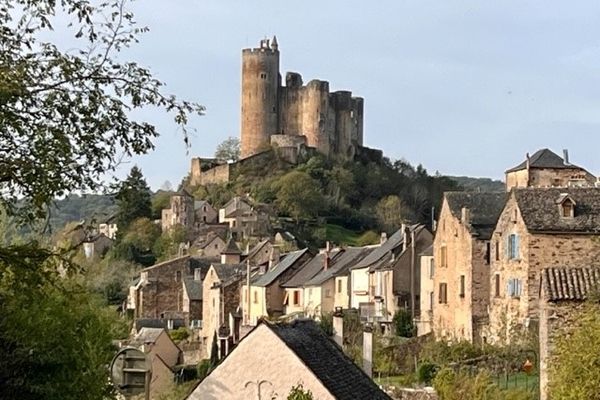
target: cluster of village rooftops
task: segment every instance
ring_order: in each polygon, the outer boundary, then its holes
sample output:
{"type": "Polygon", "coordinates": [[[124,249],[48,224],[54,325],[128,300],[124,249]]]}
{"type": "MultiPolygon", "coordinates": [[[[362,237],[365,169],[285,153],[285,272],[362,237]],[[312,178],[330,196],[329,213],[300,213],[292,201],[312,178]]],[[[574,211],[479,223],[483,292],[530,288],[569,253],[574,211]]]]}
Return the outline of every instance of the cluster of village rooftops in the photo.
{"type": "MultiPolygon", "coordinates": [[[[274,376],[287,366],[277,364],[271,351],[260,344],[262,339],[273,349],[280,346],[298,355],[298,348],[329,345],[316,343],[331,340],[316,334],[307,319],[318,319],[325,313],[357,312],[363,322],[374,323],[389,331],[394,314],[402,309],[411,313],[420,335],[433,334],[436,339],[509,344],[514,339],[533,330],[539,337],[542,400],[546,398],[546,364],[551,352],[553,339],[571,312],[600,282],[600,193],[595,175],[570,162],[567,151],[561,157],[548,149],[542,149],[506,172],[506,191],[497,193],[463,192],[445,192],[439,216],[433,227],[407,224],[389,236],[383,233],[379,244],[360,247],[328,245],[316,253],[306,249],[284,252],[279,250],[295,239],[287,232],[279,232],[276,238],[259,239],[269,220],[266,206],[252,204],[249,198],[235,198],[218,212],[205,202],[194,202],[184,193],[175,194],[170,209],[163,211],[163,228],[168,229],[176,223],[186,226],[197,236],[197,255],[186,255],[143,269],[130,289],[127,307],[134,315],[136,330],[185,326],[192,329],[202,358],[209,356],[215,340],[221,356],[238,351],[241,365],[225,363],[226,368],[201,384],[203,392],[240,386],[240,393],[248,393],[240,377],[260,386],[261,379],[268,381],[273,394],[289,383],[274,376]],[[231,233],[228,240],[206,227],[217,221],[223,222],[231,233]],[[300,320],[292,325],[275,325],[264,322],[262,317],[300,320]],[[255,239],[255,245],[242,251],[236,240],[255,239]],[[295,343],[295,339],[309,335],[308,343],[295,343]],[[273,371],[264,366],[275,361],[273,371]]],[[[329,398],[345,398],[330,393],[335,389],[313,387],[316,392],[329,391],[329,398]]],[[[307,357],[299,358],[314,375],[315,371],[307,357]]],[[[341,353],[335,356],[348,361],[341,353]]]]}

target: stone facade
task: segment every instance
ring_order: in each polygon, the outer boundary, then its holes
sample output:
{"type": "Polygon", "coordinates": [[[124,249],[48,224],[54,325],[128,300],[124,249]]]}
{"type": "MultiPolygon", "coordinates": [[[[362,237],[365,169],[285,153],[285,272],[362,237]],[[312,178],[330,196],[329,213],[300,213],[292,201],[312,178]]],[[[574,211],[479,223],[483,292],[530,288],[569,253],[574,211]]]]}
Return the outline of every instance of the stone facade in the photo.
{"type": "Polygon", "coordinates": [[[194,199],[188,192],[182,191],[184,192],[177,193],[170,197],[170,208],[162,210],[161,227],[164,233],[177,225],[182,226],[188,234],[191,234],[194,228],[195,217],[194,204],[194,199]]]}
{"type": "Polygon", "coordinates": [[[356,147],[363,145],[363,98],[352,97],[351,91],[329,92],[329,83],[325,81],[313,80],[304,86],[301,77],[298,73],[287,73],[285,86],[282,85],[279,67],[279,49],[275,37],[272,42],[263,39],[258,48],[244,49],[242,53],[242,94],[241,157],[245,158],[263,151],[270,147],[272,135],[304,136],[309,147],[315,148],[323,154],[350,158],[354,156],[356,147]]]}
{"type": "Polygon", "coordinates": [[[433,307],[435,296],[434,276],[435,268],[435,264],[433,254],[433,246],[424,253],[419,256],[420,270],[420,312],[415,321],[417,330],[417,335],[420,336],[428,334],[432,331],[433,307]]]}
{"type": "Polygon", "coordinates": [[[556,267],[582,268],[597,265],[600,258],[600,233],[588,232],[551,232],[541,232],[528,229],[514,191],[508,201],[495,229],[492,240],[492,251],[493,255],[490,276],[490,339],[496,342],[510,342],[515,336],[519,336],[532,321],[537,321],[539,317],[539,286],[540,272],[543,268],[556,267]],[[513,252],[509,247],[516,247],[513,252]]]}

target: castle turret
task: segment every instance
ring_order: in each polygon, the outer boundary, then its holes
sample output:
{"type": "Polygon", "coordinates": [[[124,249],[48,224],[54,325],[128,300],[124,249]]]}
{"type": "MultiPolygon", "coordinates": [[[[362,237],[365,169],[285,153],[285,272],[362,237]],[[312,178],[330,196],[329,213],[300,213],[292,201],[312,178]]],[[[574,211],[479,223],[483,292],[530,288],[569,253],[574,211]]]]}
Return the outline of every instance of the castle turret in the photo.
{"type": "Polygon", "coordinates": [[[271,135],[277,133],[279,129],[278,122],[278,93],[280,84],[279,65],[279,53],[277,40],[274,36],[272,43],[267,39],[261,40],[259,48],[244,49],[242,53],[242,84],[241,139],[241,157],[244,158],[260,152],[269,146],[271,135]]]}

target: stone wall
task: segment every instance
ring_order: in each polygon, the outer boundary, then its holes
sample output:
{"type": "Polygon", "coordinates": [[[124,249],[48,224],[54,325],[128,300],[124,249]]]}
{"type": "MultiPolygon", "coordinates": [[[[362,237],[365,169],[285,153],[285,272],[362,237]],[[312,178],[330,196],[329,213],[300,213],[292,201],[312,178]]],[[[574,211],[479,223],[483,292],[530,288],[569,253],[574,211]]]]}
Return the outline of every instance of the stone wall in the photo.
{"type": "Polygon", "coordinates": [[[506,174],[506,186],[508,191],[514,187],[566,187],[572,184],[579,184],[592,186],[595,184],[596,178],[586,171],[580,168],[561,168],[557,169],[535,168],[528,169],[530,170],[525,169],[511,172],[506,174]]]}

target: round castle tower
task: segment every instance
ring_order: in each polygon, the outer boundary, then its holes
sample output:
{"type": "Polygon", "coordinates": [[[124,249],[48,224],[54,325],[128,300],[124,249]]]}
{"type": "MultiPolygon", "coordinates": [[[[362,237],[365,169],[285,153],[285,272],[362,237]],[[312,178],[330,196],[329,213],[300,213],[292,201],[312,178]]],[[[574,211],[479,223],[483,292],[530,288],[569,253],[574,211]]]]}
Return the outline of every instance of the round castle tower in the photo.
{"type": "Polygon", "coordinates": [[[272,41],[267,39],[261,40],[259,48],[244,49],[242,53],[242,73],[241,126],[241,157],[245,158],[258,153],[270,145],[270,136],[278,132],[278,95],[280,83],[279,66],[279,53],[277,40],[274,36],[272,41]]]}

